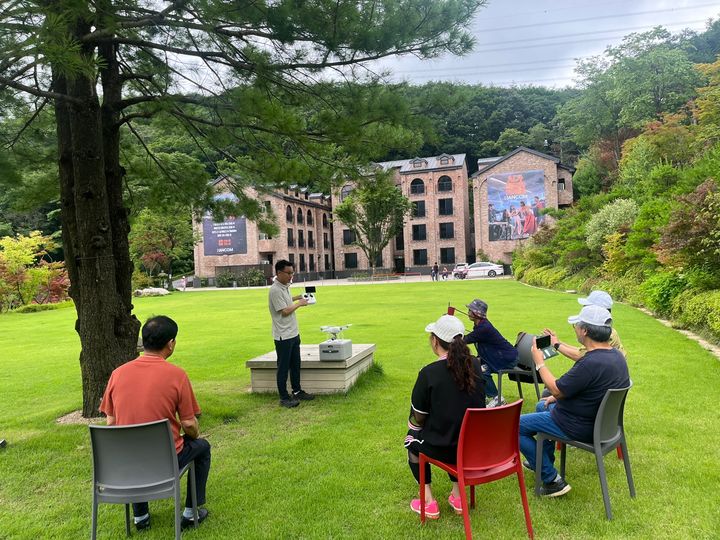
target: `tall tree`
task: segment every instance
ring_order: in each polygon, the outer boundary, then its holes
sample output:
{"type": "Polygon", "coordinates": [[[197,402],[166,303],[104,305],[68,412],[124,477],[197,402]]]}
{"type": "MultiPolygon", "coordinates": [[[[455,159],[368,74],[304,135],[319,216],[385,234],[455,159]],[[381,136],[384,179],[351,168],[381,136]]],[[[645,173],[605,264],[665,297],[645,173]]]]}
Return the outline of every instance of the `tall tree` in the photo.
{"type": "Polygon", "coordinates": [[[355,243],[363,252],[367,258],[373,274],[383,250],[393,238],[402,231],[405,218],[411,211],[411,203],[398,188],[388,173],[378,170],[375,175],[363,177],[355,183],[355,187],[333,211],[335,217],[355,233],[355,243]]]}
{"type": "MultiPolygon", "coordinates": [[[[405,52],[427,58],[446,52],[462,54],[471,48],[472,38],[463,28],[486,0],[380,0],[376,1],[322,0],[312,3],[289,0],[229,3],[216,0],[179,1],[103,0],[82,3],[74,0],[19,0],[3,3],[0,12],[0,91],[9,88],[38,104],[53,103],[56,120],[63,240],[82,349],[80,360],[83,385],[83,415],[94,416],[109,374],[119,364],[133,358],[140,323],[132,313],[128,214],[123,203],[124,168],[120,156],[121,131],[141,139],[135,121],[162,113],[175,117],[202,148],[224,157],[230,173],[240,172],[236,193],[246,216],[260,215],[261,205],[243,195],[243,183],[302,181],[322,175],[327,178],[341,165],[351,165],[347,150],[378,147],[378,120],[392,114],[389,96],[355,93],[349,83],[366,62],[405,52]],[[314,84],[329,72],[339,81],[314,84]]],[[[169,170],[181,192],[182,177],[169,170]]]]}

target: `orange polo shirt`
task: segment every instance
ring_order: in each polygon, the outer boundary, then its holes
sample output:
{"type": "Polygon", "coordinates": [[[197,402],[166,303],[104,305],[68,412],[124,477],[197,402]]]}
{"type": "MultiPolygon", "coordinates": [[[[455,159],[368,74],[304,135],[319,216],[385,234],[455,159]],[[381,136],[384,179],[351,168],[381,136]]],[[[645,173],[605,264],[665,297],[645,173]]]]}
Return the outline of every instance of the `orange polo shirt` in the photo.
{"type": "Polygon", "coordinates": [[[170,422],[177,452],[182,450],[184,442],[180,434],[181,420],[191,420],[201,412],[195,397],[189,380],[184,370],[168,362],[160,356],[146,354],[115,369],[110,376],[99,410],[109,416],[115,417],[117,425],[127,425],[151,422],[167,418],[170,422]]]}

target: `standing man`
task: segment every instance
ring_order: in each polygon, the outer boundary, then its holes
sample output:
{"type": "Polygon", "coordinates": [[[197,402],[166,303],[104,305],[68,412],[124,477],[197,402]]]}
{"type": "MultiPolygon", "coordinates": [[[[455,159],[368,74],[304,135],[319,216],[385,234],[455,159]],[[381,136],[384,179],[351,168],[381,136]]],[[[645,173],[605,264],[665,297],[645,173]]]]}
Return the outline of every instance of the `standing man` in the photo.
{"type": "Polygon", "coordinates": [[[435,262],[431,270],[431,280],[434,281],[438,281],[439,267],[437,262],[435,262]]]}
{"type": "Polygon", "coordinates": [[[272,321],[272,332],[277,358],[277,385],[280,398],[280,405],[287,408],[299,406],[299,400],[314,400],[314,395],[307,393],[301,389],[300,380],[300,373],[301,363],[299,330],[295,312],[298,308],[308,305],[307,301],[301,294],[291,298],[289,290],[294,273],[293,264],[286,260],[279,260],[275,265],[276,276],[269,292],[269,308],[272,321]],[[292,389],[292,396],[287,392],[287,382],[289,370],[292,389]]]}
{"type": "MultiPolygon", "coordinates": [[[[156,316],[148,320],[142,328],[143,355],[117,368],[112,372],[99,409],[107,415],[107,425],[129,425],[169,419],[172,430],[180,469],[194,460],[197,498],[198,506],[205,504],[206,485],[211,463],[210,445],[207,440],[199,438],[199,427],[197,416],[201,413],[189,380],[184,370],[166,361],[175,350],[178,327],[173,320],[165,316],[156,316]]],[[[137,530],[150,529],[150,517],[148,503],[133,503],[134,520],[137,530]]],[[[183,529],[194,525],[190,487],[189,485],[181,525],[183,529]]],[[[208,516],[208,509],[198,508],[198,523],[202,523],[208,516]]]]}
{"type": "MultiPolygon", "coordinates": [[[[578,316],[568,317],[568,322],[573,325],[577,340],[587,351],[580,362],[575,362],[568,372],[557,380],[544,363],[543,355],[533,342],[531,353],[538,373],[551,393],[550,397],[544,398],[538,402],[535,413],[520,415],[520,448],[527,461],[527,466],[534,470],[536,465],[536,434],[541,431],[560,437],[592,443],[595,418],[607,390],[628,387],[630,382],[627,364],[624,356],[609,344],[612,320],[609,311],[599,306],[590,305],[583,308],[578,316]]],[[[551,497],[561,496],[572,489],[558,473],[554,466],[554,441],[544,440],[541,472],[542,482],[541,495],[551,497]]]]}
{"type": "Polygon", "coordinates": [[[476,299],[467,305],[468,315],[474,326],[473,330],[463,338],[467,345],[474,344],[483,367],[483,376],[485,380],[485,393],[488,400],[486,407],[493,407],[506,404],[504,399],[499,398],[497,388],[492,377],[492,373],[497,373],[503,369],[511,369],[517,365],[518,357],[518,350],[510,344],[490,322],[487,318],[488,304],[481,300],[476,299]]]}

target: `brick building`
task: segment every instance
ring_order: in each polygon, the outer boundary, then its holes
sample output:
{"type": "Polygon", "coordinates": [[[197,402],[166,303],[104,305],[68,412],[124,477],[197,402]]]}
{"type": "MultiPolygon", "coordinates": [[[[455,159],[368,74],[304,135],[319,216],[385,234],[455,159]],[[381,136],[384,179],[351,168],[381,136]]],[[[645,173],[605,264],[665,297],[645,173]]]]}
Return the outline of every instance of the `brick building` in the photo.
{"type": "MultiPolygon", "coordinates": [[[[220,271],[227,270],[235,273],[252,268],[261,268],[268,277],[272,275],[274,262],[281,259],[287,259],[294,263],[298,273],[303,273],[307,279],[319,278],[321,271],[326,278],[332,270],[332,216],[329,196],[318,193],[310,193],[307,189],[293,186],[263,195],[252,189],[247,190],[248,196],[262,199],[267,211],[273,214],[279,227],[279,235],[271,237],[259,231],[257,224],[244,218],[231,217],[221,223],[214,222],[210,216],[206,216],[201,223],[195,223],[195,232],[201,241],[194,248],[195,273],[198,278],[214,278],[220,271]]],[[[224,178],[214,181],[219,196],[228,196],[224,178]]]]}
{"type": "MultiPolygon", "coordinates": [[[[401,191],[412,202],[413,210],[411,217],[406,221],[403,233],[390,242],[383,252],[377,268],[382,272],[401,272],[408,271],[428,273],[435,262],[450,269],[458,262],[465,262],[472,251],[470,224],[468,177],[465,154],[442,154],[438,156],[386,162],[376,164],[386,170],[391,170],[396,184],[401,191]]],[[[352,245],[354,238],[351,231],[339,222],[335,224],[335,267],[338,277],[344,277],[360,271],[367,271],[370,267],[367,259],[360,249],[352,245]]],[[[333,206],[340,203],[352,190],[352,184],[346,184],[334,191],[332,197],[333,206]]]]}
{"type": "Polygon", "coordinates": [[[472,175],[475,230],[474,237],[476,251],[483,251],[492,261],[499,260],[510,263],[512,251],[518,247],[522,241],[532,236],[544,219],[552,219],[540,213],[543,208],[561,208],[571,206],[573,199],[572,168],[561,164],[558,158],[524,147],[519,147],[505,156],[478,160],[479,171],[472,175]]]}

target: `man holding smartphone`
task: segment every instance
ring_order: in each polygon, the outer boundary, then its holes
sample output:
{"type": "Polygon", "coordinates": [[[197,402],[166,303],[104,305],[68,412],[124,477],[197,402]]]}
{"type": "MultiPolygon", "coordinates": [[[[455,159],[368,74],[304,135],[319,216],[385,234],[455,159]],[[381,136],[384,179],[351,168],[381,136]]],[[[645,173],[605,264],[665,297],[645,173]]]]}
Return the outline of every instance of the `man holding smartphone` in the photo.
{"type": "Polygon", "coordinates": [[[272,331],[277,357],[277,385],[280,398],[280,405],[287,408],[292,408],[298,406],[300,400],[312,400],[315,396],[302,390],[300,382],[301,364],[299,329],[295,312],[298,308],[308,305],[308,300],[301,295],[291,296],[289,291],[294,273],[294,268],[292,263],[286,260],[279,260],[275,265],[276,276],[269,292],[269,309],[272,321],[272,331]],[[288,393],[287,388],[288,371],[292,388],[292,395],[288,393]]]}
{"type": "MultiPolygon", "coordinates": [[[[538,373],[550,392],[550,396],[539,401],[535,413],[520,415],[520,448],[526,459],[525,466],[535,470],[536,433],[541,432],[591,443],[595,418],[601,402],[608,389],[627,387],[630,382],[627,364],[624,356],[609,344],[612,320],[610,313],[607,309],[592,304],[582,309],[579,315],[568,318],[568,322],[573,325],[577,340],[587,351],[581,362],[576,362],[561,378],[556,378],[545,364],[542,353],[533,342],[531,353],[538,373]]],[[[543,484],[540,495],[551,497],[563,496],[571,489],[554,467],[554,442],[545,440],[543,449],[541,474],[543,484]]]]}

